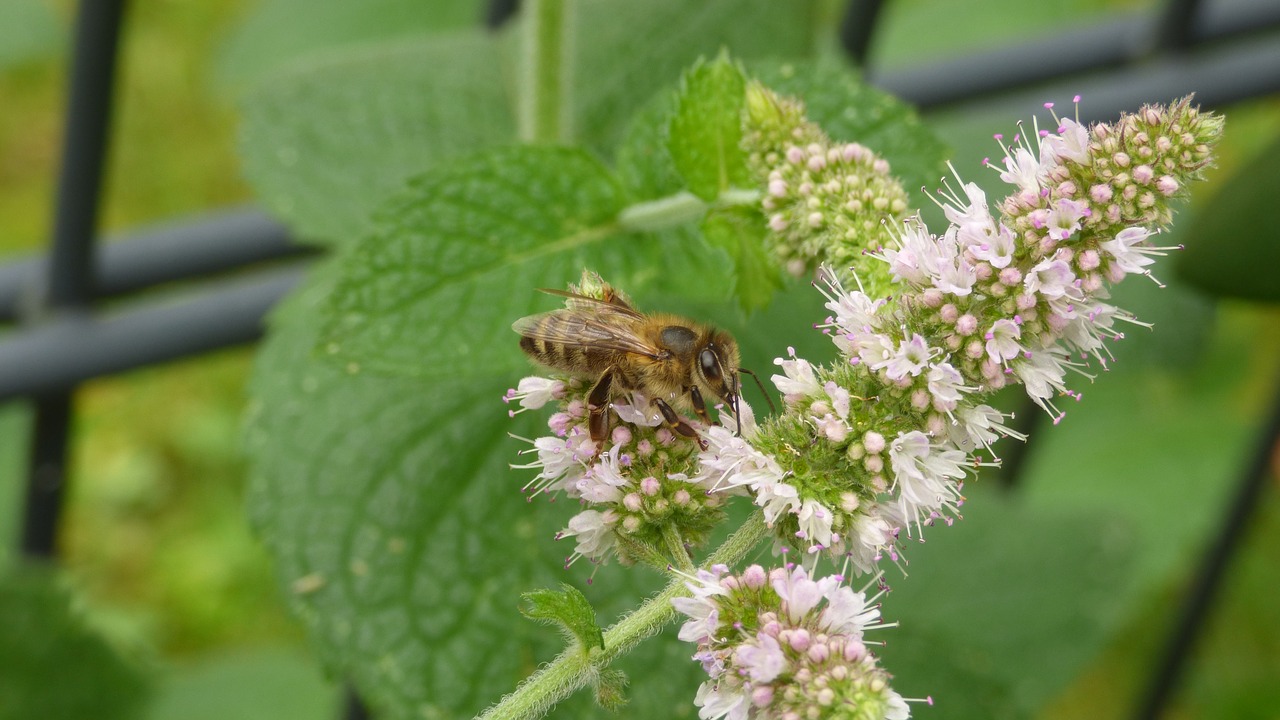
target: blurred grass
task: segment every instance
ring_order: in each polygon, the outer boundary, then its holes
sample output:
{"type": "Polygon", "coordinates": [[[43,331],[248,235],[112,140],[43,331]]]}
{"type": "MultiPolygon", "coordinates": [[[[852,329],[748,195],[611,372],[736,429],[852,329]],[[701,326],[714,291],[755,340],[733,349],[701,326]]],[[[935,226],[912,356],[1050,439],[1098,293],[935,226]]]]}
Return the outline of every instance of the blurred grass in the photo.
{"type": "MultiPolygon", "coordinates": [[[[239,426],[250,351],[232,351],[88,384],[79,394],[72,488],[62,540],[68,570],[96,625],[133,654],[147,656],[163,680],[153,718],[202,717],[230,690],[266,693],[260,703],[235,709],[239,717],[319,717],[336,702],[283,608],[264,552],[250,535],[242,515],[243,463],[239,454],[239,426]]],[[[111,156],[102,216],[105,229],[118,229],[250,199],[236,165],[234,107],[209,91],[212,62],[228,32],[250,8],[246,0],[215,3],[148,2],[130,4],[111,156]]],[[[70,4],[7,0],[0,11],[0,73],[0,256],[36,250],[47,242],[59,149],[70,4]]],[[[1280,515],[1271,486],[1242,556],[1233,564],[1224,592],[1178,698],[1175,718],[1272,717],[1280,697],[1280,610],[1273,598],[1280,581],[1280,515]]],[[[1045,718],[1124,717],[1146,678],[1199,556],[1199,547],[1173,549],[1178,572],[1142,598],[1134,614],[1097,662],[1043,713],[1045,718]]],[[[1029,13],[1046,25],[1136,3],[1062,0],[1043,7],[1006,2],[994,11],[937,13],[938,2],[892,3],[877,49],[890,65],[922,60],[920,32],[946,39],[927,46],[936,54],[1001,36],[998,12],[1005,27],[1024,28],[1029,13]]],[[[1224,391],[1265,397],[1274,374],[1280,315],[1233,303],[1219,308],[1216,342],[1251,354],[1245,377],[1223,379],[1224,391]]],[[[11,538],[21,495],[26,418],[22,407],[5,407],[0,412],[0,527],[11,538]]],[[[1276,102],[1231,108],[1219,179],[1274,138],[1280,119],[1276,102]]],[[[1207,202],[1216,181],[1197,197],[1207,202]]]]}

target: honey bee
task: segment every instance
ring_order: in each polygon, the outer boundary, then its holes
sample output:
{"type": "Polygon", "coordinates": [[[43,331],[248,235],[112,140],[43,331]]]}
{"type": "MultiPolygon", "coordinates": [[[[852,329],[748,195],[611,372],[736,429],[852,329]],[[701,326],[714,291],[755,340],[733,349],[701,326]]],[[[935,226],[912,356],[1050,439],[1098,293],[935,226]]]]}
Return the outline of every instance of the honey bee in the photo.
{"type": "Polygon", "coordinates": [[[530,358],[545,366],[579,377],[596,379],[587,397],[590,438],[601,447],[610,430],[609,404],[615,399],[640,391],[658,409],[667,425],[675,432],[704,444],[692,426],[671,406],[690,407],[704,423],[710,424],[705,397],[717,398],[733,411],[741,430],[739,373],[753,374],[739,366],[740,357],[737,341],[723,330],[671,314],[639,312],[615,289],[604,284],[599,298],[551,289],[541,291],[567,298],[566,308],[522,318],[511,326],[521,336],[520,347],[530,358]]]}

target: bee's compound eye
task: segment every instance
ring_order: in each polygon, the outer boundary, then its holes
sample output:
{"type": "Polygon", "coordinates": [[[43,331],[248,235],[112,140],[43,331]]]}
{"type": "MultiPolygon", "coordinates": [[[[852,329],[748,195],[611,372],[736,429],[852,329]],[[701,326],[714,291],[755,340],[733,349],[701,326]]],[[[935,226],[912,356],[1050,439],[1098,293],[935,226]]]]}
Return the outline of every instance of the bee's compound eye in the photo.
{"type": "Polygon", "coordinates": [[[712,381],[719,380],[721,376],[718,358],[712,349],[708,348],[702,350],[699,356],[699,362],[703,373],[707,380],[712,381]]]}

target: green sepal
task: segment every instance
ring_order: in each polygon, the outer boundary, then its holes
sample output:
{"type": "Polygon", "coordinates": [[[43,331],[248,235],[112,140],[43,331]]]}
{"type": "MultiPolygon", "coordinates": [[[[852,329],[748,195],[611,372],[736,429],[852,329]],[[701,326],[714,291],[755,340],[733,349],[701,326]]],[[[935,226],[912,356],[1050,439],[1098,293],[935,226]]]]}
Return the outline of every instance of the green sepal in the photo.
{"type": "Polygon", "coordinates": [[[597,703],[603,708],[612,712],[616,712],[625,706],[630,701],[626,695],[626,689],[629,684],[629,679],[622,671],[611,668],[606,668],[599,673],[594,684],[595,698],[597,703]]]}
{"type": "Polygon", "coordinates": [[[592,647],[604,648],[603,633],[596,620],[596,613],[585,596],[575,587],[566,583],[561,583],[562,591],[543,589],[523,593],[520,611],[525,617],[546,624],[557,624],[566,637],[576,640],[578,646],[585,655],[592,647]]]}
{"type": "Polygon", "coordinates": [[[710,202],[731,187],[750,187],[752,183],[741,146],[742,132],[742,111],[745,100],[745,77],[740,67],[723,53],[714,61],[700,61],[684,74],[677,96],[675,111],[668,127],[667,146],[677,170],[684,180],[689,191],[710,202]]]}

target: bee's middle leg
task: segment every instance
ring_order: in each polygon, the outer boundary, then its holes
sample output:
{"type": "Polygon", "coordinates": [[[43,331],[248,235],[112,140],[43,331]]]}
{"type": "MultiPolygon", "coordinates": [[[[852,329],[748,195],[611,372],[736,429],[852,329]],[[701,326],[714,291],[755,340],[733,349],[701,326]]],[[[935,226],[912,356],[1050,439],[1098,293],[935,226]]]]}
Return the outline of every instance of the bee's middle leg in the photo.
{"type": "Polygon", "coordinates": [[[694,428],[687,422],[666,402],[660,398],[654,398],[652,402],[659,410],[668,426],[681,435],[690,438],[696,439],[700,447],[705,450],[707,446],[704,440],[699,436],[694,428]]]}
{"type": "Polygon", "coordinates": [[[588,395],[587,402],[589,416],[588,423],[591,438],[596,444],[598,449],[602,447],[609,434],[609,401],[612,389],[614,370],[611,368],[604,373],[593,387],[588,395]]]}

